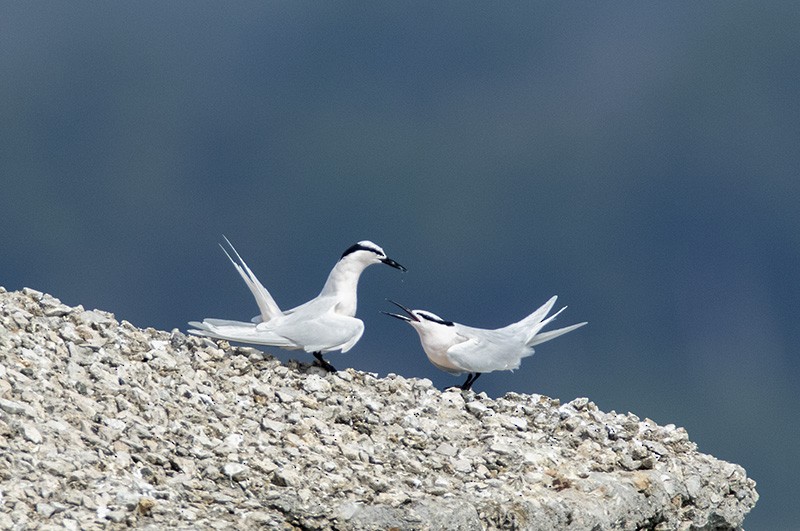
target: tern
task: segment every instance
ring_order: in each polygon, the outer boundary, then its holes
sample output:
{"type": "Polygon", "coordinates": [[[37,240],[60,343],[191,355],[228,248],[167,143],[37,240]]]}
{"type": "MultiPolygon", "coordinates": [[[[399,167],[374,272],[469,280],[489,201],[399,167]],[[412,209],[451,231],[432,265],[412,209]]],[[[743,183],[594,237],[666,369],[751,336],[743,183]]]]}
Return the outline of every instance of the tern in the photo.
{"type": "Polygon", "coordinates": [[[551,340],[587,324],[584,322],[542,333],[539,332],[567,307],[547,317],[558,297],[554,296],[525,319],[498,329],[484,329],[471,327],[443,319],[437,315],[425,310],[410,309],[394,301],[388,300],[401,309],[406,315],[387,312],[383,313],[409,323],[418,333],[423,348],[430,362],[439,369],[456,375],[468,372],[468,377],[460,389],[469,390],[481,374],[501,370],[513,370],[519,368],[522,359],[533,354],[535,345],[551,340]]]}
{"type": "Polygon", "coordinates": [[[190,322],[189,333],[219,339],[278,347],[289,350],[304,350],[313,354],[323,368],[330,372],[336,372],[335,368],[322,357],[324,353],[335,351],[347,352],[357,343],[364,331],[364,323],[355,316],[357,304],[357,286],[361,274],[369,265],[383,263],[404,272],[406,268],[388,257],[381,247],[370,241],[360,241],[347,249],[332,269],[319,295],[306,303],[282,312],[274,299],[253,273],[227,238],[225,239],[237,261],[219,244],[252,293],[261,313],[248,322],[208,318],[200,322],[190,322]]]}

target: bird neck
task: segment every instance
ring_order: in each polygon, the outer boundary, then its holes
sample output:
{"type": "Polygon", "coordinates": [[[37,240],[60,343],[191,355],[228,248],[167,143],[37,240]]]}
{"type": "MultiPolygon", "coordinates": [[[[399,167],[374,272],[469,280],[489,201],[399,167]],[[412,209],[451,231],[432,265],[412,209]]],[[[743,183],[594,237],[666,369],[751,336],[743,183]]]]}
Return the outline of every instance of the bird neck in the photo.
{"type": "Polygon", "coordinates": [[[431,363],[443,370],[456,373],[461,372],[461,368],[454,364],[447,356],[448,349],[460,341],[455,337],[457,335],[452,327],[443,327],[444,329],[439,329],[433,330],[428,327],[420,326],[414,326],[419,335],[424,350],[431,363]]]}
{"type": "Polygon", "coordinates": [[[361,274],[368,264],[364,264],[346,260],[340,260],[331,271],[321,292],[319,297],[334,297],[337,301],[336,305],[337,313],[352,316],[356,314],[357,298],[357,286],[361,274]]]}
{"type": "Polygon", "coordinates": [[[415,326],[426,351],[445,353],[449,348],[458,343],[457,334],[454,327],[449,327],[434,325],[435,329],[430,326],[415,326]]]}

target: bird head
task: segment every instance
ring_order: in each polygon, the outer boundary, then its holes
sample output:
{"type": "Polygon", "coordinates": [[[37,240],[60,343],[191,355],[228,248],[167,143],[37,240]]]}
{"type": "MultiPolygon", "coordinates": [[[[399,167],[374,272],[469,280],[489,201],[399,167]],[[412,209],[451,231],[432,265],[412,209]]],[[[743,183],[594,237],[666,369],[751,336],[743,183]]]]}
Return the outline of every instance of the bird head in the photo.
{"type": "Polygon", "coordinates": [[[394,301],[386,299],[391,303],[401,309],[406,315],[388,312],[380,312],[393,317],[402,320],[408,323],[418,330],[437,329],[441,327],[453,327],[455,323],[443,319],[434,313],[424,310],[412,310],[394,301]]]}
{"type": "Polygon", "coordinates": [[[405,267],[388,257],[382,248],[376,244],[367,240],[362,240],[345,250],[339,261],[351,261],[363,264],[366,266],[377,263],[383,263],[401,271],[407,271],[405,267]]]}
{"type": "Polygon", "coordinates": [[[453,368],[457,372],[462,372],[456,367],[451,362],[447,360],[447,352],[454,345],[467,339],[460,335],[458,327],[453,322],[445,320],[433,313],[425,310],[412,310],[396,302],[388,300],[402,310],[405,314],[382,312],[390,316],[409,323],[418,334],[424,351],[431,362],[435,365],[446,370],[453,368]]]}

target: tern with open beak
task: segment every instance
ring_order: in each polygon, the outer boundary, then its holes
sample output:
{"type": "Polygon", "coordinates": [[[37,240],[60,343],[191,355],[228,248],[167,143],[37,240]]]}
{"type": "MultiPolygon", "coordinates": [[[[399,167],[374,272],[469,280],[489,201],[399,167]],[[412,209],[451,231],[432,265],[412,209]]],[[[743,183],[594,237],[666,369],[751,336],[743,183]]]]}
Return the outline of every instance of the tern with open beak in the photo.
{"type": "Polygon", "coordinates": [[[437,315],[425,310],[412,310],[396,302],[388,300],[402,310],[404,314],[381,312],[409,323],[418,333],[423,348],[430,362],[438,368],[452,374],[468,373],[468,377],[460,389],[468,391],[481,374],[501,370],[513,370],[519,367],[522,359],[534,353],[534,346],[550,340],[583,326],[585,322],[546,332],[540,332],[544,327],[556,318],[566,307],[547,317],[558,297],[554,296],[533,313],[520,321],[498,329],[484,329],[471,327],[443,319],[437,315]]]}

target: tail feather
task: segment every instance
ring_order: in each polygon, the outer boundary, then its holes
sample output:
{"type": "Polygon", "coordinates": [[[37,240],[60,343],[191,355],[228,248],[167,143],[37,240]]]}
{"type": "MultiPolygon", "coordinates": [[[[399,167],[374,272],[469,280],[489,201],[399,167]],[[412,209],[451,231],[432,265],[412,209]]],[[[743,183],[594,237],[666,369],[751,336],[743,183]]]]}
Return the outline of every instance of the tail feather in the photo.
{"type": "Polygon", "coordinates": [[[534,326],[531,329],[527,330],[527,335],[526,344],[530,344],[530,342],[539,332],[542,329],[546,326],[551,322],[555,320],[558,315],[564,311],[567,307],[565,306],[547,318],[542,320],[534,326]]]}
{"type": "Polygon", "coordinates": [[[259,330],[255,324],[244,322],[219,319],[204,319],[203,323],[195,321],[189,323],[193,328],[186,331],[191,334],[225,340],[279,347],[288,349],[299,348],[294,342],[271,331],[259,330]]]}
{"type": "Polygon", "coordinates": [[[560,309],[548,317],[547,315],[553,307],[557,299],[557,296],[553,296],[544,304],[530,315],[518,322],[509,326],[526,336],[525,344],[530,347],[548,341],[586,324],[585,322],[567,327],[539,334],[542,329],[556,319],[557,316],[567,308],[566,306],[560,309]]]}
{"type": "Polygon", "coordinates": [[[527,329],[538,324],[545,318],[552,308],[557,300],[557,296],[553,296],[544,304],[532,313],[520,321],[509,326],[521,329],[527,329]]]}
{"type": "Polygon", "coordinates": [[[540,334],[534,335],[527,345],[532,347],[555,338],[588,324],[588,322],[583,322],[540,334]]]}
{"type": "Polygon", "coordinates": [[[260,282],[248,266],[228,239],[223,234],[223,237],[238,260],[238,262],[234,260],[230,253],[220,244],[220,246],[240,275],[253,295],[259,308],[260,312],[261,321],[268,321],[272,318],[282,313],[276,302],[268,291],[260,282]]]}
{"type": "Polygon", "coordinates": [[[239,325],[241,326],[249,324],[240,321],[232,320],[220,319],[212,318],[204,319],[202,323],[194,321],[189,323],[191,326],[198,327],[208,328],[212,327],[231,326],[235,326],[239,325]]]}

